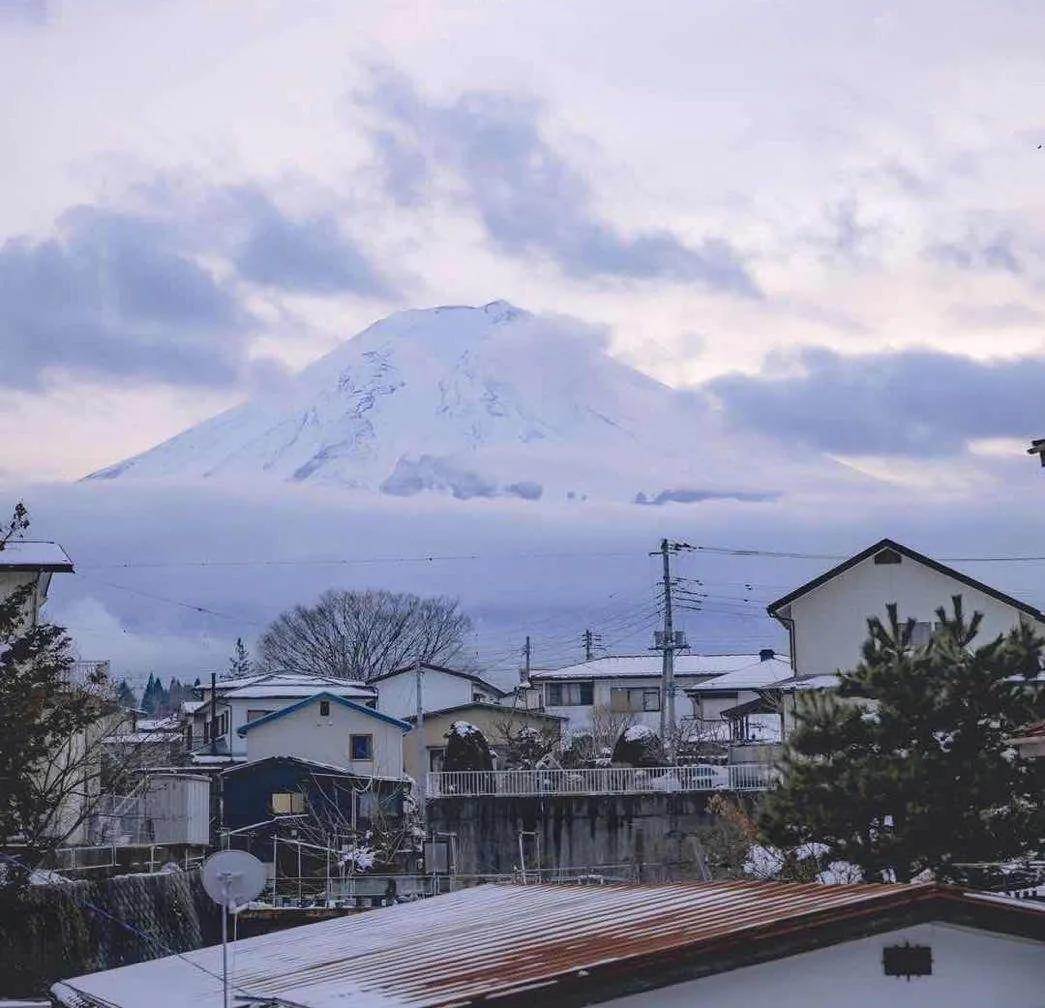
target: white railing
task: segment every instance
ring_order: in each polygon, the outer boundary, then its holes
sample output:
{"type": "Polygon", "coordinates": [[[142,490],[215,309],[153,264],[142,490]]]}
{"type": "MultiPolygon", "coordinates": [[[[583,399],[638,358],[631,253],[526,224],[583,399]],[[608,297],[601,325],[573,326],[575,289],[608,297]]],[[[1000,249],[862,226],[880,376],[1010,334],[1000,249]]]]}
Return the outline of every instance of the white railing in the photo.
{"type": "Polygon", "coordinates": [[[432,772],[427,774],[427,797],[513,797],[517,796],[629,794],[685,792],[766,790],[776,785],[776,772],[770,764],[742,764],[725,766],[701,764],[692,766],[646,768],[615,768],[432,772]]]}

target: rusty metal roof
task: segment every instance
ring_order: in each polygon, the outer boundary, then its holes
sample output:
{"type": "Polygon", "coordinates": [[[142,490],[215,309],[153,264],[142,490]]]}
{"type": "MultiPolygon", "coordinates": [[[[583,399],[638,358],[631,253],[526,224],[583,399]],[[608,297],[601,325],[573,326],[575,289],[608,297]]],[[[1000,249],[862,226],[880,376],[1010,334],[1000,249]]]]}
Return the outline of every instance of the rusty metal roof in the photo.
{"type": "MultiPolygon", "coordinates": [[[[387,1008],[464,1006],[611,970],[619,976],[653,958],[677,953],[700,954],[709,962],[725,949],[756,945],[762,940],[806,929],[885,914],[933,901],[975,902],[978,897],[939,885],[826,885],[738,881],[732,882],[582,887],[559,885],[486,885],[423,901],[282,931],[236,943],[233,958],[235,994],[314,1008],[387,1008]]],[[[203,1008],[220,1002],[220,946],[77,978],[54,985],[54,993],[70,1007],[147,1004],[152,1008],[203,1008]]],[[[1045,912],[1013,905],[1002,912],[1037,915],[1045,926],[1045,912]]]]}

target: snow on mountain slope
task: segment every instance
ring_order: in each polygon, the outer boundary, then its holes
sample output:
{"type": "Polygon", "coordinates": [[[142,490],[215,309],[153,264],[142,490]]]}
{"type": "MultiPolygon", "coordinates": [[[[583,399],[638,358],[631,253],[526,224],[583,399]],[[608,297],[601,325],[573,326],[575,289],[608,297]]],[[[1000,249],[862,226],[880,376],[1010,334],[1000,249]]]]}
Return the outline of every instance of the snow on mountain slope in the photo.
{"type": "Polygon", "coordinates": [[[146,478],[244,480],[260,478],[337,485],[403,496],[431,490],[461,498],[509,496],[532,500],[547,496],[663,502],[720,498],[758,500],[775,496],[773,465],[751,466],[736,444],[725,444],[714,430],[716,420],[699,396],[675,391],[609,356],[599,337],[580,323],[531,315],[502,301],[479,307],[447,307],[399,312],[378,322],[301,371],[280,395],[257,398],[212,418],[139,455],[89,475],[88,479],[146,478]]]}

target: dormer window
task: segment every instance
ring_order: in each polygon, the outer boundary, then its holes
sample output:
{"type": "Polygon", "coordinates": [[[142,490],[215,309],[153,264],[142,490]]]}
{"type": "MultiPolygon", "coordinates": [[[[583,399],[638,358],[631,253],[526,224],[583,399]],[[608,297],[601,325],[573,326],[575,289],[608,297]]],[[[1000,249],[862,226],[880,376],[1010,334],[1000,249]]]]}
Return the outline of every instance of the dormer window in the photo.
{"type": "Polygon", "coordinates": [[[885,548],[874,555],[874,563],[877,565],[890,565],[899,564],[903,561],[901,555],[896,551],[890,548],[885,548]]]}

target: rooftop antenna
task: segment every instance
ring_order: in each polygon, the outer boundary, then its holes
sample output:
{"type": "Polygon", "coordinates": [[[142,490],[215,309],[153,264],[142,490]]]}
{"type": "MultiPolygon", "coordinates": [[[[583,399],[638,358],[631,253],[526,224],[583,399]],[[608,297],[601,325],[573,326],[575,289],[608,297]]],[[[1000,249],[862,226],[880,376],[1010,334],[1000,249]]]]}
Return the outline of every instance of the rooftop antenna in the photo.
{"type": "Polygon", "coordinates": [[[228,958],[228,914],[237,910],[258,896],[264,890],[266,879],[265,867],[262,862],[248,852],[230,849],[218,852],[210,856],[202,867],[202,885],[213,901],[222,907],[222,948],[223,1008],[230,1008],[228,958]]]}

